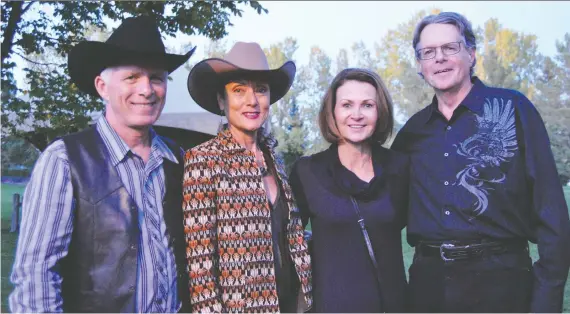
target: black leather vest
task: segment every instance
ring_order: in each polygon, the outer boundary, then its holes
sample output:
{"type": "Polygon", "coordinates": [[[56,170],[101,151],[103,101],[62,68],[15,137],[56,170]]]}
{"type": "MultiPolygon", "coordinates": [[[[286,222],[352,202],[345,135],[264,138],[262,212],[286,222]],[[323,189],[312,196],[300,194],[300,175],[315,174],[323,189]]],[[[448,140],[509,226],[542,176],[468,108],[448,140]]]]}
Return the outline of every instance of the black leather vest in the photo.
{"type": "MultiPolygon", "coordinates": [[[[93,126],[83,131],[63,137],[67,151],[72,181],[75,206],[73,231],[68,255],[61,262],[63,309],[67,312],[134,312],[136,295],[137,261],[140,234],[137,208],[123,184],[116,170],[109,160],[109,153],[99,133],[93,126]]],[[[183,224],[182,201],[182,188],[183,162],[179,153],[180,148],[170,140],[163,138],[180,162],[176,164],[165,159],[163,163],[166,182],[166,193],[163,203],[163,211],[169,239],[169,245],[174,252],[178,271],[177,281],[179,298],[182,302],[182,312],[191,311],[190,303],[183,224]]]]}

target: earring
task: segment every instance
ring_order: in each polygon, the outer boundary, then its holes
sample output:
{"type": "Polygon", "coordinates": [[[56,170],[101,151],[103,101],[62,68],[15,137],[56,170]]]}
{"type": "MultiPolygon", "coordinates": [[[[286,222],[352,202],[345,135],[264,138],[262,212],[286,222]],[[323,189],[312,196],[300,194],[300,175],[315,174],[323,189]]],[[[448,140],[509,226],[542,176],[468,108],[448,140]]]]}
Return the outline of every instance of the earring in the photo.
{"type": "Polygon", "coordinates": [[[223,119],[225,115],[224,111],[225,110],[221,109],[221,113],[219,127],[218,125],[217,133],[221,132],[224,128],[224,123],[223,119]]]}

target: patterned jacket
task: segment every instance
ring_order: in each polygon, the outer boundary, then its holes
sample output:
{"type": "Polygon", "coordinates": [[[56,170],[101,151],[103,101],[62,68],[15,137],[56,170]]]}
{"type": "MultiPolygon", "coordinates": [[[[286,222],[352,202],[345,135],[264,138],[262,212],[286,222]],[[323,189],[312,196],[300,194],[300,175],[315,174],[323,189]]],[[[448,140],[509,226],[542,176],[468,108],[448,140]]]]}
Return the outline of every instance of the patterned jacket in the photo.
{"type": "MultiPolygon", "coordinates": [[[[254,154],[248,151],[234,140],[229,130],[225,128],[214,138],[187,151],[185,157],[183,191],[183,205],[190,289],[193,312],[279,312],[274,267],[270,209],[260,170],[256,164],[254,154]]],[[[306,242],[303,236],[304,229],[282,165],[275,157],[274,147],[278,143],[270,136],[260,136],[260,145],[269,150],[278,174],[277,182],[281,184],[289,209],[288,237],[289,251],[301,284],[301,290],[308,308],[312,306],[311,264],[306,242]]]]}

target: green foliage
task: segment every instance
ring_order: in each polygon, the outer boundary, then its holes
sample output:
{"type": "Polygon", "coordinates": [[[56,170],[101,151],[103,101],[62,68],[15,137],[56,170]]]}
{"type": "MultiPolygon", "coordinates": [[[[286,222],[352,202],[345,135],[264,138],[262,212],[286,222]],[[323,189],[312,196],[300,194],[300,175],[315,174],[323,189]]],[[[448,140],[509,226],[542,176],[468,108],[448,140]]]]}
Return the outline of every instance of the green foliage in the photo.
{"type": "MultiPolygon", "coordinates": [[[[84,33],[87,27],[92,24],[105,29],[103,18],[107,18],[115,21],[136,15],[149,15],[154,17],[157,21],[162,33],[168,36],[175,36],[178,31],[190,35],[202,35],[215,39],[223,38],[227,33],[226,26],[231,24],[230,19],[232,15],[242,17],[243,10],[239,8],[237,4],[249,4],[257,13],[268,12],[257,1],[239,1],[235,2],[225,1],[197,1],[193,2],[183,1],[82,1],[78,2],[27,2],[19,5],[24,5],[24,13],[33,6],[42,5],[38,19],[26,19],[24,14],[21,15],[17,28],[19,37],[12,44],[21,47],[25,54],[40,53],[47,47],[53,47],[62,55],[66,54],[75,43],[84,39],[84,33]],[[49,10],[53,10],[53,17],[48,15],[49,10]]],[[[12,17],[14,2],[4,2],[2,5],[3,21],[7,20],[5,15],[12,17]]],[[[3,34],[9,25],[2,23],[3,34]]]]}
{"type": "Polygon", "coordinates": [[[484,32],[485,36],[479,44],[480,48],[477,54],[477,60],[476,73],[484,82],[496,86],[518,90],[532,99],[536,92],[535,86],[537,71],[543,58],[537,51],[536,35],[527,35],[508,29],[503,28],[499,23],[497,19],[489,19],[484,26],[484,32]]]}
{"type": "Polygon", "coordinates": [[[335,73],[338,73],[344,69],[348,68],[349,67],[348,54],[346,50],[344,49],[340,49],[336,59],[336,69],[335,73]]]}
{"type": "Polygon", "coordinates": [[[376,55],[379,67],[376,70],[387,85],[394,103],[403,115],[408,117],[427,105],[431,100],[433,93],[432,89],[428,86],[418,74],[419,71],[416,62],[412,44],[414,27],[426,16],[430,14],[438,13],[440,10],[435,9],[431,13],[423,10],[413,15],[409,21],[400,24],[394,29],[390,29],[387,33],[376,46],[376,55]]]}
{"type": "MultiPolygon", "coordinates": [[[[475,29],[478,45],[475,74],[489,85],[518,90],[526,95],[535,105],[541,114],[547,128],[561,181],[566,183],[570,178],[570,34],[566,34],[562,41],[557,42],[557,54],[553,58],[545,57],[538,52],[537,37],[532,34],[526,34],[511,29],[503,28],[497,19],[489,19],[483,26],[475,29]]],[[[371,54],[363,42],[357,42],[352,45],[351,49],[354,66],[363,67],[377,71],[386,84],[394,101],[395,106],[406,119],[430,103],[433,96],[433,89],[417,74],[418,70],[412,46],[413,32],[418,22],[429,14],[436,14],[442,10],[436,8],[430,11],[420,11],[413,15],[411,19],[389,30],[375,45],[375,55],[371,54]]],[[[338,51],[335,67],[336,72],[331,73],[332,61],[321,49],[315,46],[311,50],[309,64],[302,69],[296,80],[296,84],[305,86],[305,90],[298,97],[301,109],[301,119],[304,123],[306,134],[304,141],[305,149],[304,154],[310,154],[320,151],[329,145],[321,137],[318,127],[317,116],[321,101],[334,75],[349,66],[347,50],[338,51]]]]}
{"type": "Polygon", "coordinates": [[[330,145],[322,138],[318,123],[318,115],[322,100],[334,76],[331,71],[332,60],[323,50],[316,46],[312,46],[311,53],[308,65],[303,67],[298,78],[303,81],[306,89],[304,96],[304,105],[301,110],[305,127],[306,148],[305,155],[313,154],[325,149],[330,145]]]}
{"type": "Polygon", "coordinates": [[[354,43],[351,48],[353,53],[353,57],[356,62],[356,67],[361,68],[376,69],[376,61],[372,57],[371,52],[367,49],[365,44],[361,41],[354,43]]]}
{"type": "Polygon", "coordinates": [[[13,176],[28,177],[36,160],[39,156],[39,152],[36,148],[26,141],[20,138],[13,137],[3,137],[1,140],[1,147],[2,153],[1,158],[2,176],[13,176]]]}
{"type": "MultiPolygon", "coordinates": [[[[283,157],[285,165],[288,170],[291,167],[293,162],[303,155],[306,145],[304,138],[304,124],[301,118],[301,112],[298,100],[299,95],[303,92],[305,87],[300,79],[295,79],[293,85],[287,94],[280,100],[271,106],[271,129],[279,143],[277,150],[283,157]]],[[[294,55],[299,46],[296,39],[288,37],[281,42],[272,45],[264,51],[268,59],[269,67],[273,69],[282,66],[287,60],[295,61],[294,55]]]]}
{"type": "MultiPolygon", "coordinates": [[[[205,51],[204,58],[222,58],[226,53],[228,49],[228,41],[224,39],[220,39],[218,40],[210,40],[206,45],[204,51],[205,51]]],[[[191,43],[187,43],[178,48],[174,47],[171,51],[178,51],[179,54],[186,52],[194,47],[191,43]]],[[[199,62],[203,60],[193,59],[195,58],[190,58],[184,65],[185,69],[189,71],[199,62]]]]}
{"type": "Polygon", "coordinates": [[[485,22],[484,29],[479,29],[477,33],[485,35],[479,38],[479,49],[477,56],[476,75],[489,85],[513,89],[520,91],[532,101],[540,113],[546,125],[561,182],[565,184],[570,178],[570,103],[568,91],[570,86],[570,34],[566,34],[563,42],[557,42],[557,55],[553,58],[545,57],[539,53],[535,35],[522,33],[509,29],[503,28],[497,19],[491,19],[485,22]]]}
{"type": "Polygon", "coordinates": [[[537,95],[534,100],[534,102],[542,116],[549,134],[551,145],[562,184],[570,181],[570,33],[566,33],[562,41],[557,42],[557,55],[553,58],[547,57],[542,64],[541,73],[537,76],[536,83],[537,95]]]}
{"type": "Polygon", "coordinates": [[[259,14],[268,12],[257,1],[118,1],[114,2],[84,1],[58,2],[15,2],[2,2],[2,23],[0,29],[2,33],[2,125],[5,132],[31,140],[40,148],[55,137],[84,128],[89,120],[89,114],[103,109],[103,104],[97,99],[79,92],[71,83],[65,70],[65,58],[72,46],[91,35],[93,29],[104,29],[106,20],[117,21],[133,15],[149,15],[155,17],[162,33],[167,36],[174,36],[180,33],[190,35],[199,34],[215,39],[221,38],[227,34],[226,26],[231,25],[230,17],[235,16],[242,17],[242,5],[247,5],[259,14]],[[12,57],[13,53],[33,62],[29,57],[46,54],[52,55],[57,63],[38,63],[25,69],[27,88],[19,88],[14,79],[13,72],[16,67],[12,57]],[[23,124],[27,124],[27,128],[21,129],[23,124]]]}

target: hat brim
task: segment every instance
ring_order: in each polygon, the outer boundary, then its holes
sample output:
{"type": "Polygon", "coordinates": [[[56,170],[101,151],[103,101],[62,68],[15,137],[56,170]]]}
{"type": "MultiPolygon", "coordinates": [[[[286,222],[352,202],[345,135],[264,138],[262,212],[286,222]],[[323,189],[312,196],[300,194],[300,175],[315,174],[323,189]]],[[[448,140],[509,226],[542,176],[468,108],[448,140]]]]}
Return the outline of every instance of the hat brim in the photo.
{"type": "Polygon", "coordinates": [[[249,77],[258,78],[268,83],[270,92],[270,104],[275,103],[287,93],[292,85],[296,72],[296,67],[293,61],[286,61],[282,66],[276,69],[266,70],[251,70],[242,68],[230,62],[217,58],[212,58],[201,61],[193,67],[188,76],[187,85],[190,95],[197,104],[206,110],[217,115],[222,115],[217,99],[217,93],[223,84],[227,83],[231,78],[244,77],[249,77]]]}
{"type": "Polygon", "coordinates": [[[94,80],[105,68],[121,65],[155,65],[163,68],[170,73],[175,70],[187,61],[197,48],[195,47],[183,55],[163,53],[142,53],[137,51],[127,50],[108,43],[93,41],[83,41],[74,46],[68,55],[68,66],[70,78],[77,86],[81,90],[91,95],[100,97],[95,87],[94,80]]]}

